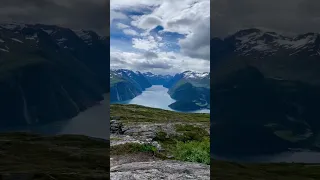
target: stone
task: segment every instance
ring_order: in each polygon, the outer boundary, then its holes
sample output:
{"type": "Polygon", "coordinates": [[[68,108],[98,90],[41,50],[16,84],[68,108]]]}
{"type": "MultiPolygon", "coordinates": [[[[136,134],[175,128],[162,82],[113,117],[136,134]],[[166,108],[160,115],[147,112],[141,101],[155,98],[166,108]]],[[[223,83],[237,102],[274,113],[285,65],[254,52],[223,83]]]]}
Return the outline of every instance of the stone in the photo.
{"type": "Polygon", "coordinates": [[[155,180],[189,180],[187,179],[194,180],[210,180],[210,167],[211,166],[197,163],[174,161],[167,160],[165,161],[137,162],[118,165],[110,168],[110,180],[148,180],[150,179],[155,180]]]}

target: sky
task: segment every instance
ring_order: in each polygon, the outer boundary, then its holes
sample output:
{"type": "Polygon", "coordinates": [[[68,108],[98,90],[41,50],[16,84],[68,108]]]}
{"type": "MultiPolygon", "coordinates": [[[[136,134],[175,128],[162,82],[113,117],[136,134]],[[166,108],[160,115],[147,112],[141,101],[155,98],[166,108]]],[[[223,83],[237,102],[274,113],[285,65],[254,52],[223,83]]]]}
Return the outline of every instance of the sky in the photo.
{"type": "Polygon", "coordinates": [[[149,71],[158,74],[174,74],[189,70],[200,72],[210,72],[210,0],[110,0],[110,45],[111,69],[127,68],[132,70],[145,72],[149,71]]]}
{"type": "Polygon", "coordinates": [[[27,23],[31,24],[36,23],[57,25],[74,29],[80,29],[91,30],[95,31],[101,35],[108,36],[109,32],[109,4],[108,0],[0,0],[0,22],[12,22],[27,23]]]}
{"type": "Polygon", "coordinates": [[[281,33],[295,34],[311,32],[320,32],[320,0],[211,0],[211,24],[213,24],[211,30],[211,37],[224,37],[241,29],[256,27],[278,32],[281,33]]]}

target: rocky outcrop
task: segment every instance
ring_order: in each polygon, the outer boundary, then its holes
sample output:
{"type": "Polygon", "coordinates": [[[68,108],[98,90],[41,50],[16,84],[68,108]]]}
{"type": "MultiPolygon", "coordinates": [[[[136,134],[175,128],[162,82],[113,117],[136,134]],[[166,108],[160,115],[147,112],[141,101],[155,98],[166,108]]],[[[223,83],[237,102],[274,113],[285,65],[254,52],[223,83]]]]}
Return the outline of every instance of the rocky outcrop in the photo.
{"type": "MultiPolygon", "coordinates": [[[[132,155],[128,154],[118,155],[111,155],[110,161],[111,169],[110,178],[112,180],[147,179],[188,179],[210,179],[210,166],[202,164],[169,160],[162,160],[158,157],[147,155],[142,152],[138,153],[137,152],[132,155]]],[[[137,144],[150,145],[156,148],[158,154],[166,150],[164,149],[157,140],[160,138],[158,133],[165,134],[166,137],[160,137],[163,138],[168,138],[172,136],[178,135],[182,132],[177,132],[175,125],[182,124],[177,122],[152,123],[144,122],[123,124],[120,117],[111,117],[111,134],[110,138],[111,148],[114,147],[132,143],[137,144]]],[[[188,123],[199,127],[206,125],[194,123],[188,123]]],[[[167,155],[165,159],[170,159],[172,156],[167,155]]],[[[204,127],[208,133],[209,131],[208,127],[204,127]]]]}
{"type": "Polygon", "coordinates": [[[110,176],[111,180],[146,180],[150,179],[157,180],[170,179],[185,180],[189,179],[192,180],[210,180],[210,166],[196,163],[192,163],[175,161],[155,161],[153,162],[135,162],[111,167],[110,172],[110,176]]]}
{"type": "Polygon", "coordinates": [[[123,124],[120,122],[116,120],[111,120],[110,123],[110,133],[113,134],[124,134],[125,130],[123,128],[123,124]]]}

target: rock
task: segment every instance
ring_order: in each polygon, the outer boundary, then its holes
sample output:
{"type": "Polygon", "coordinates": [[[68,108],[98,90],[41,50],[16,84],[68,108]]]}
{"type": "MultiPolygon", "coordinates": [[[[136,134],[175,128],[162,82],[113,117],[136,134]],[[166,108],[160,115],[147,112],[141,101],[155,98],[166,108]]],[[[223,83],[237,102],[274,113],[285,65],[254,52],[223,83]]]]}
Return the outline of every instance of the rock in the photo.
{"type": "Polygon", "coordinates": [[[145,143],[141,141],[134,138],[130,136],[123,135],[119,135],[111,134],[110,139],[111,139],[110,144],[112,146],[113,146],[129,143],[137,143],[141,144],[145,143]],[[116,140],[111,140],[113,139],[118,139],[116,140]]]}
{"type": "Polygon", "coordinates": [[[111,120],[110,123],[110,132],[114,134],[122,134],[124,133],[123,128],[123,124],[120,122],[116,120],[111,120]]]}
{"type": "Polygon", "coordinates": [[[156,180],[172,179],[179,180],[184,180],[188,179],[197,180],[210,180],[210,166],[196,163],[183,162],[175,161],[165,161],[141,162],[136,162],[118,165],[110,168],[110,176],[111,180],[147,180],[151,179],[156,180]]]}
{"type": "Polygon", "coordinates": [[[156,147],[158,151],[163,151],[163,149],[161,145],[156,141],[152,141],[151,144],[152,146],[156,147]]]}

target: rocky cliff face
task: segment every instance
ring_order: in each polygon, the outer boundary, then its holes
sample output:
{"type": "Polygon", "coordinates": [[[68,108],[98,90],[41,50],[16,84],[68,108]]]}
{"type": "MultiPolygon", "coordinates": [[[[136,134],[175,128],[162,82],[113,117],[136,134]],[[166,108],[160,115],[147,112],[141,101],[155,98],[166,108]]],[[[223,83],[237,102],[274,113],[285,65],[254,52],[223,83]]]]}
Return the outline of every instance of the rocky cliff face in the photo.
{"type": "Polygon", "coordinates": [[[0,123],[2,127],[28,124],[41,123],[71,118],[80,112],[103,99],[102,94],[109,91],[109,78],[108,74],[109,66],[109,60],[108,47],[105,39],[90,31],[81,31],[83,35],[78,35],[73,31],[69,29],[56,26],[40,25],[14,24],[0,24],[0,59],[1,63],[0,72],[0,96],[2,97],[0,115],[2,119],[0,123]]]}

